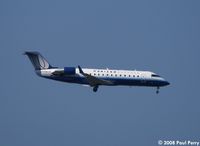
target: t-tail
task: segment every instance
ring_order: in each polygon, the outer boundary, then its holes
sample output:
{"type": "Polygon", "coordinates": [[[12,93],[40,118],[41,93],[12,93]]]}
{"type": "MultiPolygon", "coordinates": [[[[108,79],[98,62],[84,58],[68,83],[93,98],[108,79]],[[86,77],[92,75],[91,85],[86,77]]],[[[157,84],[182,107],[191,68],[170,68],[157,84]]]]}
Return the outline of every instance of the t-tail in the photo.
{"type": "Polygon", "coordinates": [[[44,57],[38,52],[25,52],[24,55],[27,55],[29,58],[31,62],[35,69],[36,70],[40,70],[53,68],[55,67],[52,67],[44,57]]]}

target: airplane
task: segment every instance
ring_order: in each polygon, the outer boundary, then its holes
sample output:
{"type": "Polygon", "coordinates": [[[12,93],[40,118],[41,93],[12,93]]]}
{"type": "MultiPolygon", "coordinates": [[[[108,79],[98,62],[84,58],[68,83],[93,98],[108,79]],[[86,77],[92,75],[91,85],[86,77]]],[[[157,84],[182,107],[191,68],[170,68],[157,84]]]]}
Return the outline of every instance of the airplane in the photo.
{"type": "Polygon", "coordinates": [[[138,86],[155,87],[157,88],[156,92],[158,95],[159,91],[159,88],[165,86],[170,85],[170,83],[160,76],[159,75],[149,71],[124,70],[110,69],[100,69],[82,68],[82,67],[78,65],[78,67],[66,67],[60,68],[51,66],[48,62],[39,52],[31,51],[26,51],[23,55],[27,55],[31,62],[34,68],[37,75],[45,78],[63,82],[74,83],[80,84],[92,87],[94,92],[97,92],[98,88],[103,85],[110,86],[120,86],[118,85],[127,86],[138,86]]]}

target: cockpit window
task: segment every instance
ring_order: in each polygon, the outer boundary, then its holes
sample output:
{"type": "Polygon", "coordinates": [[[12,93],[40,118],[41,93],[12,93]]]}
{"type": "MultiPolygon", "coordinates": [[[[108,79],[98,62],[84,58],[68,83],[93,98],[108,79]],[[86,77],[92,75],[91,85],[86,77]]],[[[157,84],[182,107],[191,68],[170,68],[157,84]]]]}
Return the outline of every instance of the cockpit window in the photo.
{"type": "Polygon", "coordinates": [[[160,77],[160,76],[156,74],[152,74],[152,77],[160,77]]]}

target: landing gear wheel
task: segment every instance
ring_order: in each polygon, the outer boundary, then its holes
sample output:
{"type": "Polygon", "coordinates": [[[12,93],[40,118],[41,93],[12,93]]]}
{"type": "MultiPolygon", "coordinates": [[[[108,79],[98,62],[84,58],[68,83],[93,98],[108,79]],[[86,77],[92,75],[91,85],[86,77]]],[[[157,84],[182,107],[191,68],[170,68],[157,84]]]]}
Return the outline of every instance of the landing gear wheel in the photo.
{"type": "Polygon", "coordinates": [[[98,88],[98,86],[96,86],[93,88],[93,92],[97,92],[98,88]]]}
{"type": "Polygon", "coordinates": [[[159,93],[159,87],[157,87],[156,95],[157,94],[159,93]]]}

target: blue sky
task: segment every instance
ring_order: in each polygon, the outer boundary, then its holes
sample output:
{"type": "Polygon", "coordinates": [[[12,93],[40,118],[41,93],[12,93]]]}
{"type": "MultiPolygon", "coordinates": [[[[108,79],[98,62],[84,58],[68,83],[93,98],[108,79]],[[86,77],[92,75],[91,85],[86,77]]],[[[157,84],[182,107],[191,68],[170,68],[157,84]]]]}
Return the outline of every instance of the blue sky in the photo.
{"type": "Polygon", "coordinates": [[[1,72],[0,101],[0,145],[11,146],[15,145],[24,146],[47,145],[51,146],[58,145],[109,146],[158,145],[157,140],[199,140],[200,111],[199,107],[200,99],[199,85],[200,79],[199,59],[200,19],[199,1],[187,1],[183,0],[169,1],[117,1],[106,0],[99,1],[85,0],[87,1],[74,0],[67,1],[61,0],[55,1],[39,0],[31,1],[27,0],[9,1],[1,0],[0,5],[0,46],[1,50],[0,57],[1,72]],[[63,83],[43,79],[36,76],[28,59],[21,54],[27,50],[33,50],[41,52],[49,61],[52,65],[61,67],[81,65],[83,67],[148,70],[155,72],[167,79],[172,85],[161,89],[161,93],[156,96],[154,88],[128,87],[100,87],[98,93],[93,93],[91,89],[80,85],[63,83]]]}

